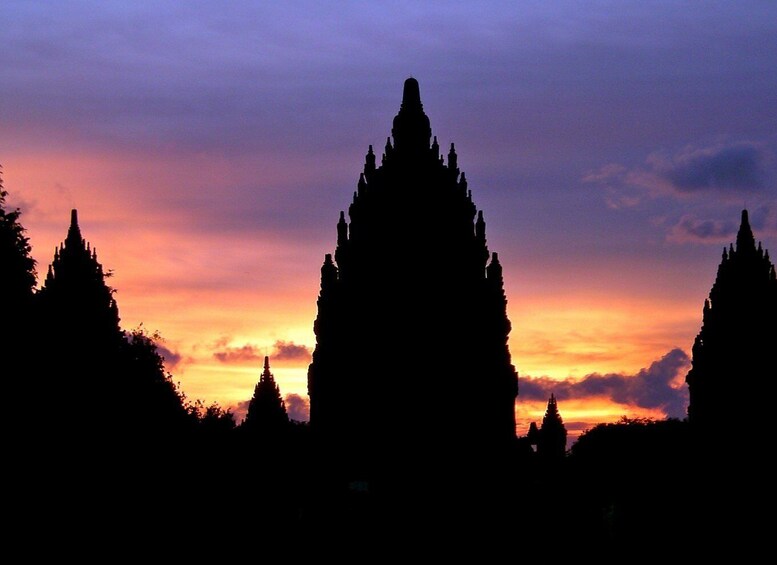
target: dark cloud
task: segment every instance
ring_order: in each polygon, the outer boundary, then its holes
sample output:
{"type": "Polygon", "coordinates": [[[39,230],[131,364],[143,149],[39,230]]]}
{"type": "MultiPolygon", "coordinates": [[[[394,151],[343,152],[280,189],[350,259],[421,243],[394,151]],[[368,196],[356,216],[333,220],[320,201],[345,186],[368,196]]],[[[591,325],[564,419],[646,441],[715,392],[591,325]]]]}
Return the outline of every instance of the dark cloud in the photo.
{"type": "Polygon", "coordinates": [[[298,421],[308,421],[310,416],[310,408],[308,399],[300,395],[291,393],[286,395],[284,400],[287,412],[290,419],[298,421]]]}
{"type": "MultiPolygon", "coordinates": [[[[773,176],[771,152],[755,143],[738,142],[707,147],[687,147],[672,155],[653,153],[647,157],[645,165],[631,168],[612,162],[582,176],[582,182],[599,185],[605,192],[607,205],[612,208],[633,207],[642,202],[646,196],[683,196],[715,194],[741,198],[743,194],[766,196],[773,186],[767,181],[773,176]]],[[[697,226],[701,232],[717,227],[712,225],[697,226]]]]}
{"type": "Polygon", "coordinates": [[[669,240],[677,242],[728,242],[735,239],[738,228],[738,222],[728,220],[724,221],[716,220],[701,220],[691,216],[683,216],[676,225],[671,228],[669,235],[669,240]]]}
{"type": "Polygon", "coordinates": [[[312,353],[308,346],[295,344],[294,342],[279,340],[275,342],[272,355],[272,360],[283,361],[310,361],[312,353]]]}
{"type": "Polygon", "coordinates": [[[545,377],[536,378],[524,377],[520,384],[520,398],[545,401],[553,392],[559,400],[570,399],[582,399],[592,397],[606,397],[619,404],[634,405],[645,408],[661,409],[668,417],[685,417],[688,399],[686,386],[675,388],[675,384],[689,367],[689,359],[686,353],[676,347],[659,360],[652,363],[648,368],[640,370],[636,375],[614,374],[590,374],[579,380],[558,381],[545,377]]]}
{"type": "Polygon", "coordinates": [[[156,344],[158,353],[161,355],[164,360],[166,368],[170,370],[177,366],[181,362],[183,358],[181,354],[175,352],[161,344],[157,342],[156,344]]]}
{"type": "MultiPolygon", "coordinates": [[[[668,240],[681,243],[688,242],[713,243],[734,243],[740,224],[739,210],[732,210],[727,212],[726,219],[700,219],[693,215],[683,215],[678,222],[670,228],[668,240]]],[[[756,239],[777,234],[777,206],[766,204],[749,209],[750,224],[754,231],[756,239]]]]}
{"type": "Polygon", "coordinates": [[[212,357],[223,363],[233,363],[250,362],[262,359],[262,356],[257,347],[251,344],[247,344],[240,347],[228,347],[214,353],[212,357]]]}
{"type": "Polygon", "coordinates": [[[745,143],[738,143],[700,149],[687,149],[681,152],[668,161],[660,158],[651,159],[659,175],[670,183],[675,190],[682,193],[691,193],[711,190],[734,191],[757,191],[763,189],[766,176],[765,163],[765,156],[762,150],[753,144],[745,143]]]}
{"type": "MultiPolygon", "coordinates": [[[[237,347],[231,347],[227,346],[228,340],[222,339],[215,343],[217,351],[212,354],[214,358],[223,363],[243,363],[259,361],[263,360],[265,354],[260,347],[253,344],[247,344],[237,347]]],[[[296,344],[292,341],[277,340],[274,344],[272,351],[269,355],[272,362],[296,362],[298,361],[309,362],[311,355],[311,350],[305,345],[296,344]]]]}

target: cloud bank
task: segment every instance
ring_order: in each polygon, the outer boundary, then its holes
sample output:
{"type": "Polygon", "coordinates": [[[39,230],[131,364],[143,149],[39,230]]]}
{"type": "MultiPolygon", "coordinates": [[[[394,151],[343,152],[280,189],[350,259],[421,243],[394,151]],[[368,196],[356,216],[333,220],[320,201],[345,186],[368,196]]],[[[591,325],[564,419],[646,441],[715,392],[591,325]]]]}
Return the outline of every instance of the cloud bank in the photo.
{"type": "Polygon", "coordinates": [[[310,417],[309,399],[300,395],[291,393],[285,396],[284,400],[287,412],[290,419],[298,421],[308,421],[310,417]]]}
{"type": "Polygon", "coordinates": [[[635,375],[614,373],[604,374],[592,373],[579,380],[569,380],[559,381],[544,377],[535,378],[525,377],[521,379],[519,399],[546,401],[552,392],[560,400],[605,397],[618,404],[660,409],[669,417],[681,418],[685,416],[688,398],[687,388],[682,381],[691,361],[687,354],[677,347],[635,375]]]}
{"type": "MultiPolygon", "coordinates": [[[[251,363],[263,360],[266,349],[253,344],[245,344],[241,346],[232,347],[226,346],[226,340],[220,340],[216,346],[220,349],[213,353],[213,357],[222,363],[229,364],[251,363]]],[[[305,345],[297,344],[292,341],[277,340],[273,346],[271,352],[267,353],[271,362],[309,362],[312,354],[311,349],[305,345]]]]}
{"type": "Polygon", "coordinates": [[[608,205],[613,208],[631,207],[641,203],[644,199],[665,196],[684,198],[696,196],[705,198],[710,194],[739,199],[748,194],[753,195],[773,193],[775,173],[770,152],[761,145],[749,142],[728,142],[705,147],[687,146],[671,155],[664,152],[652,152],[645,160],[644,164],[630,168],[618,163],[609,163],[596,170],[587,172],[582,178],[583,182],[598,184],[605,190],[608,205]]]}

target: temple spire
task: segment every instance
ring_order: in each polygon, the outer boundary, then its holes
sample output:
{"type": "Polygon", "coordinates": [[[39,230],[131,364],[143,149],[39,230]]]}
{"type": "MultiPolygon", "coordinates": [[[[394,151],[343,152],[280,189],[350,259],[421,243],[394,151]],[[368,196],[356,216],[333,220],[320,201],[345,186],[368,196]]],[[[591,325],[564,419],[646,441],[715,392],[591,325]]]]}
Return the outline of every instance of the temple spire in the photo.
{"type": "Polygon", "coordinates": [[[409,111],[418,111],[423,112],[423,108],[420,97],[420,89],[418,81],[414,78],[410,77],[405,81],[403,89],[403,95],[400,112],[401,110],[409,111]]]}
{"type": "Polygon", "coordinates": [[[260,379],[265,380],[272,379],[272,375],[270,372],[269,356],[265,356],[264,361],[263,372],[260,379]]]}
{"type": "Polygon", "coordinates": [[[742,209],[741,224],[737,235],[736,246],[737,252],[741,252],[746,249],[749,250],[755,250],[755,240],[749,221],[747,209],[742,209]]]}
{"type": "Polygon", "coordinates": [[[78,222],[77,209],[71,209],[71,220],[66,239],[66,243],[69,245],[83,245],[83,240],[78,222]]]}
{"type": "Polygon", "coordinates": [[[249,403],[245,421],[241,427],[245,430],[254,433],[271,435],[280,433],[285,429],[289,422],[284,402],[281,395],[280,390],[270,370],[269,356],[265,356],[262,374],[259,381],[255,387],[254,394],[249,403]]]}
{"type": "Polygon", "coordinates": [[[431,128],[429,119],[424,112],[420,97],[420,88],[417,80],[411,77],[404,82],[403,97],[399,112],[394,119],[392,131],[395,149],[406,154],[415,155],[427,154],[430,147],[431,137],[431,128]]]}

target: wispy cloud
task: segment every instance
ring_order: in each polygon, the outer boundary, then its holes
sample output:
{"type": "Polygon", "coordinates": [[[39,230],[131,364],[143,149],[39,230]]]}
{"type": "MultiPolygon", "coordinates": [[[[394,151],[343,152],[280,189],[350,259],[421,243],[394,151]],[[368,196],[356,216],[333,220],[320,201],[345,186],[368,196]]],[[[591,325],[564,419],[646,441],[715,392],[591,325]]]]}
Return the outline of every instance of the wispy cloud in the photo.
{"type": "Polygon", "coordinates": [[[731,142],[702,147],[689,145],[674,153],[656,152],[650,154],[642,165],[630,168],[618,163],[609,163],[596,170],[587,172],[583,177],[584,182],[598,184],[605,190],[607,204],[612,208],[630,207],[639,204],[644,198],[662,196],[689,197],[714,193],[720,196],[741,198],[743,194],[755,194],[773,191],[775,187],[769,182],[774,176],[770,152],[762,145],[749,142],[731,142]]]}
{"type": "MultiPolygon", "coordinates": [[[[727,219],[711,218],[700,218],[696,215],[690,214],[683,215],[675,224],[670,227],[667,239],[674,242],[683,243],[687,242],[706,243],[731,243],[735,240],[740,224],[739,216],[731,212],[727,219]]],[[[769,236],[777,234],[777,206],[766,204],[749,210],[750,224],[754,231],[756,236],[769,236]]]]}
{"type": "Polygon", "coordinates": [[[300,362],[309,363],[312,353],[310,348],[301,344],[297,344],[292,341],[278,340],[274,343],[270,352],[265,353],[268,349],[249,343],[238,346],[228,346],[229,341],[225,339],[220,339],[215,346],[217,350],[213,353],[213,357],[223,363],[249,363],[262,360],[265,354],[270,357],[271,362],[291,363],[300,362]]]}
{"type": "Polygon", "coordinates": [[[738,223],[732,220],[722,220],[700,219],[690,215],[684,215],[670,230],[668,236],[668,240],[681,243],[686,242],[727,242],[731,241],[735,238],[738,228],[738,223]]]}
{"type": "Polygon", "coordinates": [[[273,348],[272,359],[279,361],[302,361],[309,362],[311,358],[312,353],[309,347],[289,341],[280,340],[275,342],[273,348]]]}
{"type": "Polygon", "coordinates": [[[172,350],[164,345],[157,342],[156,344],[158,353],[161,355],[164,360],[165,365],[168,370],[171,370],[175,368],[180,364],[184,357],[179,353],[172,350]]]}
{"type": "Polygon", "coordinates": [[[237,347],[227,347],[220,351],[214,352],[213,357],[223,363],[240,363],[253,362],[262,359],[262,356],[259,350],[256,346],[249,344],[237,347]]]}
{"type": "Polygon", "coordinates": [[[738,193],[764,190],[767,173],[765,165],[767,159],[763,149],[752,143],[734,143],[727,145],[719,145],[703,148],[688,147],[670,157],[660,154],[654,154],[649,157],[648,162],[658,176],[668,182],[671,187],[679,193],[707,192],[712,190],[738,193]]]}

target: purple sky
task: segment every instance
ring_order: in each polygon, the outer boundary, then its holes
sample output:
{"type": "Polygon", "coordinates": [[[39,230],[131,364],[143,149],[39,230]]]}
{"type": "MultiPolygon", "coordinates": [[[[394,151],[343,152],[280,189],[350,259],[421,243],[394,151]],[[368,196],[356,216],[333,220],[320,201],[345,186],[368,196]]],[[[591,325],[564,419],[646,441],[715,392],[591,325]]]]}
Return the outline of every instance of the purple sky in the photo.
{"type": "MultiPolygon", "coordinates": [[[[257,261],[244,271],[264,274],[259,285],[276,288],[265,279],[301,280],[310,304],[299,317],[312,320],[320,259],[334,248],[337,213],[348,206],[369,143],[381,151],[399,106],[404,78],[416,76],[427,115],[443,149],[455,141],[461,167],[488,224],[489,246],[503,261],[515,339],[557,341],[530,326],[540,321],[521,305],[592,301],[630,314],[623,297],[634,297],[636,316],[651,316],[645,305],[683,303],[692,314],[665,331],[641,363],[623,361],[619,370],[635,374],[677,347],[689,351],[724,243],[733,242],[741,208],[747,205],[758,240],[777,254],[777,3],[764,1],[714,2],[395,2],[382,4],[354,2],[79,2],[5,0],[0,7],[0,160],[12,202],[20,206],[40,264],[48,263],[54,244],[63,237],[69,206],[79,206],[83,223],[93,222],[86,235],[107,252],[120,277],[121,238],[108,232],[126,228],[126,219],[111,214],[108,198],[123,202],[128,213],[141,213],[147,230],[159,229],[196,244],[238,242],[256,246],[257,261]],[[86,190],[87,178],[103,191],[86,190]]],[[[191,268],[190,286],[231,288],[231,279],[191,268]]],[[[313,347],[312,338],[287,333],[278,325],[265,339],[313,347]]],[[[161,276],[144,278],[149,287],[170,282],[161,276]]],[[[177,338],[161,316],[154,326],[177,338]]],[[[127,281],[117,285],[130,299],[135,291],[127,281]]],[[[227,261],[214,250],[213,270],[227,261]]],[[[529,365],[534,376],[542,376],[539,360],[529,365]]],[[[140,318],[121,302],[125,319],[140,318]]],[[[617,362],[598,371],[609,374],[618,368],[617,362]]],[[[256,346],[246,340],[229,347],[256,346]]]]}

